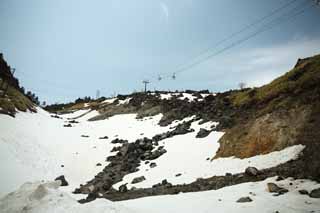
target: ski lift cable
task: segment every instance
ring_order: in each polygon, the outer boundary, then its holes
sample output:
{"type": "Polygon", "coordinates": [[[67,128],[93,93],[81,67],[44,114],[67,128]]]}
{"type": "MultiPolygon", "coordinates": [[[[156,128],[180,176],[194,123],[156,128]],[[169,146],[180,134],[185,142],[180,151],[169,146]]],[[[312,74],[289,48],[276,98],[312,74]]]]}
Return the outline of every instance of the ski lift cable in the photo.
{"type": "MultiPolygon", "coordinates": [[[[299,15],[305,12],[312,4],[309,4],[301,10],[300,10],[294,14],[290,14],[295,11],[298,10],[296,9],[301,7],[300,3],[298,6],[291,10],[290,11],[290,12],[283,15],[271,21],[264,25],[256,31],[254,33],[250,34],[247,36],[234,42],[227,46],[211,54],[207,55],[207,56],[196,61],[192,63],[185,67],[179,69],[174,73],[177,74],[184,72],[197,65],[201,63],[230,49],[241,44],[258,35],[277,26],[282,23],[289,21],[293,19],[299,15]]],[[[167,75],[162,77],[165,78],[170,78],[170,75],[167,75]]]]}
{"type": "MultiPolygon", "coordinates": [[[[287,8],[296,2],[298,0],[293,0],[284,4],[277,8],[276,8],[267,14],[259,18],[253,22],[243,27],[239,30],[232,33],[224,38],[220,40],[210,47],[202,51],[194,56],[191,60],[193,60],[212,50],[212,49],[217,47],[240,34],[252,28],[270,18],[283,10],[287,8]]],[[[176,67],[181,67],[185,65],[185,63],[183,63],[176,67]]],[[[164,75],[166,74],[161,74],[164,75]]]]}

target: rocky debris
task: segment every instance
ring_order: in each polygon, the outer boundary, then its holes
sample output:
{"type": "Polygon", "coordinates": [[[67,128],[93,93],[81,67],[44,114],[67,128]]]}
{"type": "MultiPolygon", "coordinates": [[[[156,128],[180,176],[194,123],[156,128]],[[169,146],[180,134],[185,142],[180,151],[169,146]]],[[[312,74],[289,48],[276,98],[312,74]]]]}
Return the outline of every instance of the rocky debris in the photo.
{"type": "Polygon", "coordinates": [[[141,177],[137,177],[133,179],[131,183],[134,184],[139,183],[145,180],[146,180],[144,176],[139,176],[141,177]]]}
{"type": "Polygon", "coordinates": [[[280,181],[284,180],[284,178],[280,176],[278,176],[276,180],[276,181],[280,181]]]}
{"type": "Polygon", "coordinates": [[[156,184],[151,187],[154,188],[158,188],[159,189],[160,187],[160,190],[164,190],[165,192],[165,188],[169,188],[172,187],[172,184],[170,183],[165,179],[161,181],[161,183],[156,184]]]}
{"type": "Polygon", "coordinates": [[[311,198],[320,198],[320,188],[319,188],[312,190],[309,195],[311,198]]]}
{"type": "Polygon", "coordinates": [[[202,138],[207,137],[210,133],[212,131],[202,128],[201,127],[198,133],[197,132],[196,138],[202,138]]]}
{"type": "Polygon", "coordinates": [[[241,203],[250,202],[254,201],[249,197],[242,197],[240,198],[235,202],[241,203]]]}
{"type": "Polygon", "coordinates": [[[158,165],[154,162],[150,163],[149,167],[150,165],[150,168],[153,168],[157,166],[158,165]]]}
{"type": "Polygon", "coordinates": [[[259,170],[257,168],[253,167],[247,167],[245,170],[245,174],[251,176],[257,176],[259,174],[259,170]]]}
{"type": "Polygon", "coordinates": [[[193,121],[193,120],[191,121],[181,123],[183,124],[179,124],[171,131],[170,131],[160,134],[155,135],[152,139],[153,141],[158,142],[165,139],[173,137],[177,135],[181,135],[196,131],[194,129],[190,129],[191,124],[193,121]]]}
{"type": "Polygon", "coordinates": [[[121,147],[122,146],[116,146],[115,148],[114,146],[110,152],[116,152],[120,151],[121,147]]]}
{"type": "Polygon", "coordinates": [[[63,125],[63,127],[72,127],[72,125],[70,123],[68,124],[63,125]]]}
{"type": "Polygon", "coordinates": [[[80,135],[82,136],[80,137],[89,138],[89,136],[87,135],[80,135]]]}
{"type": "Polygon", "coordinates": [[[108,139],[110,137],[106,136],[102,136],[104,137],[99,137],[99,139],[108,139]]]}
{"type": "MultiPolygon", "coordinates": [[[[121,144],[121,146],[115,147],[111,150],[114,152],[118,152],[115,155],[106,157],[106,161],[110,162],[106,167],[91,180],[86,184],[75,190],[74,193],[80,193],[87,194],[92,193],[98,195],[99,193],[103,195],[110,192],[112,185],[116,183],[121,181],[124,176],[130,173],[136,172],[142,161],[149,161],[155,159],[159,157],[167,151],[164,148],[160,146],[155,149],[154,141],[147,138],[137,139],[134,143],[129,143],[125,140],[115,139],[112,143],[121,144]],[[92,192],[87,188],[93,185],[96,189],[92,192]]],[[[92,194],[90,197],[94,197],[92,194]]]]}
{"type": "Polygon", "coordinates": [[[60,176],[56,178],[55,177],[55,181],[60,180],[61,182],[61,186],[68,186],[69,185],[64,176],[65,175],[62,175],[60,176]]]}
{"type": "Polygon", "coordinates": [[[274,183],[267,183],[267,187],[269,192],[273,193],[277,193],[277,195],[280,195],[288,192],[288,190],[284,188],[280,187],[274,183]]]}
{"type": "Polygon", "coordinates": [[[299,190],[298,192],[303,195],[309,195],[309,192],[307,190],[301,189],[303,190],[299,190]]]}
{"type": "Polygon", "coordinates": [[[62,119],[63,118],[57,115],[51,115],[52,118],[62,119]]]}
{"type": "Polygon", "coordinates": [[[128,191],[127,184],[128,183],[124,184],[119,187],[119,191],[120,193],[124,193],[128,191]]]}
{"type": "Polygon", "coordinates": [[[97,163],[96,166],[102,166],[102,164],[101,163],[97,163]]]}
{"type": "Polygon", "coordinates": [[[71,120],[67,122],[71,123],[69,124],[74,124],[79,123],[79,122],[75,120],[71,120]]]}
{"type": "Polygon", "coordinates": [[[117,143],[121,144],[128,143],[128,140],[126,140],[115,138],[117,139],[112,140],[111,143],[113,144],[117,144],[117,143]]]}

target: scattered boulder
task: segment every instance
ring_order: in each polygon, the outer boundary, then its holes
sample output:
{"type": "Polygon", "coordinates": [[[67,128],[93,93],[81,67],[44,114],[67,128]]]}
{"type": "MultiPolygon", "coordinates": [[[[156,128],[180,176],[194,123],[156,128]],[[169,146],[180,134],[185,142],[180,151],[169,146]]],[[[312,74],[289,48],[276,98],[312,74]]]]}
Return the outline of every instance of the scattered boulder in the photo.
{"type": "Polygon", "coordinates": [[[150,163],[149,167],[150,165],[150,168],[153,168],[157,166],[158,165],[154,162],[150,163]]]}
{"type": "Polygon", "coordinates": [[[311,198],[320,198],[320,188],[319,188],[312,190],[309,195],[311,198]]]}
{"type": "Polygon", "coordinates": [[[65,175],[62,175],[60,176],[56,178],[55,177],[55,181],[60,180],[61,182],[61,186],[68,186],[69,185],[64,176],[65,175]]]}
{"type": "Polygon", "coordinates": [[[139,183],[145,180],[146,180],[144,176],[139,176],[141,177],[137,177],[133,179],[131,183],[134,184],[139,183]]]}
{"type": "Polygon", "coordinates": [[[250,202],[254,201],[249,197],[241,197],[241,198],[236,201],[236,202],[241,203],[250,202]]]}
{"type": "Polygon", "coordinates": [[[126,140],[115,138],[117,139],[112,140],[111,143],[113,144],[120,143],[121,144],[128,143],[128,141],[126,140]]]}
{"type": "Polygon", "coordinates": [[[197,132],[196,138],[202,138],[207,137],[210,133],[212,131],[202,128],[201,127],[198,133],[197,132]]]}
{"type": "Polygon", "coordinates": [[[227,173],[224,175],[228,177],[232,176],[232,173],[227,173]]]}
{"type": "Polygon", "coordinates": [[[179,173],[174,176],[177,177],[178,177],[182,175],[183,174],[179,173]]]}
{"type": "Polygon", "coordinates": [[[303,195],[308,195],[310,193],[306,190],[302,189],[303,190],[299,190],[299,193],[303,195]]]}
{"type": "Polygon", "coordinates": [[[257,168],[253,167],[247,167],[245,170],[245,174],[249,176],[257,176],[259,174],[259,170],[257,168]]]}
{"type": "Polygon", "coordinates": [[[110,137],[106,136],[102,136],[104,137],[99,137],[99,139],[108,139],[110,137]]]}
{"type": "Polygon", "coordinates": [[[90,136],[86,135],[81,135],[81,137],[88,138],[90,136]]]}
{"type": "Polygon", "coordinates": [[[101,163],[97,163],[96,166],[102,166],[102,164],[101,163]]]}
{"type": "Polygon", "coordinates": [[[282,177],[282,176],[278,176],[276,180],[277,181],[281,181],[285,179],[282,177]]]}
{"type": "Polygon", "coordinates": [[[127,184],[128,183],[124,184],[119,187],[119,191],[120,193],[124,193],[128,191],[127,184]]]}
{"type": "Polygon", "coordinates": [[[274,183],[267,183],[268,191],[272,193],[277,193],[279,195],[283,194],[288,192],[288,190],[284,188],[280,187],[274,183]]]}
{"type": "Polygon", "coordinates": [[[67,121],[71,124],[80,123],[78,121],[74,120],[69,120],[71,121],[67,121]]]}
{"type": "Polygon", "coordinates": [[[71,127],[73,126],[69,123],[70,124],[66,124],[62,127],[71,127]]]}

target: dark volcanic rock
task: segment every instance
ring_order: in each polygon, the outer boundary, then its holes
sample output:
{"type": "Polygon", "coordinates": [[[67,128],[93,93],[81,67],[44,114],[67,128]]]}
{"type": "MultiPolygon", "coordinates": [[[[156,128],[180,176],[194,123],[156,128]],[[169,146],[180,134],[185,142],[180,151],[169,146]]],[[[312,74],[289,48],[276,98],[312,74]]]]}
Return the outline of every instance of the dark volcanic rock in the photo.
{"type": "Polygon", "coordinates": [[[203,128],[201,128],[198,133],[197,132],[196,138],[202,138],[207,137],[210,133],[212,131],[208,130],[207,130],[203,128]]]}
{"type": "Polygon", "coordinates": [[[70,124],[65,124],[64,127],[72,127],[72,125],[70,124]]]}
{"type": "Polygon", "coordinates": [[[252,199],[249,197],[242,197],[235,202],[238,202],[239,203],[252,202],[252,199]]]}
{"type": "Polygon", "coordinates": [[[99,137],[99,139],[108,139],[110,137],[106,136],[102,136],[104,137],[99,137]]]}
{"type": "Polygon", "coordinates": [[[68,186],[69,185],[64,176],[65,175],[62,175],[58,177],[54,180],[57,181],[55,180],[60,180],[61,182],[61,186],[68,186]]]}
{"type": "Polygon", "coordinates": [[[141,177],[137,177],[133,179],[131,183],[134,184],[139,183],[145,180],[146,180],[144,176],[139,176],[141,177]]]}
{"type": "Polygon", "coordinates": [[[299,189],[299,193],[303,195],[308,195],[310,193],[306,190],[302,190],[304,189],[300,190],[299,189]]]}
{"type": "Polygon", "coordinates": [[[157,164],[153,162],[152,163],[151,162],[149,166],[151,167],[149,168],[153,168],[157,166],[157,164]]]}
{"type": "Polygon", "coordinates": [[[281,194],[287,193],[288,191],[287,189],[280,187],[274,183],[267,183],[267,185],[268,191],[272,193],[276,193],[280,195],[281,194]]]}
{"type": "Polygon", "coordinates": [[[253,167],[247,167],[245,171],[245,174],[251,176],[257,176],[259,174],[259,170],[257,168],[253,167]]]}
{"type": "Polygon", "coordinates": [[[125,184],[124,184],[119,187],[119,191],[120,193],[124,193],[128,191],[127,187],[127,183],[125,184]]]}
{"type": "Polygon", "coordinates": [[[320,188],[319,188],[312,190],[309,195],[311,198],[320,198],[320,188]]]}

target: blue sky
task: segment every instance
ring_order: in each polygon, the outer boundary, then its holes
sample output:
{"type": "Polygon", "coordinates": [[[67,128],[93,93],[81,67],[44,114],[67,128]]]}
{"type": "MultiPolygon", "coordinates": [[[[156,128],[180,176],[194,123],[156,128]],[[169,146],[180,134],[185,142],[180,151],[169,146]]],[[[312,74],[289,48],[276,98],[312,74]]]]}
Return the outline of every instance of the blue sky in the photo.
{"type": "MultiPolygon", "coordinates": [[[[143,87],[141,80],[146,79],[151,80],[150,89],[168,90],[185,89],[209,89],[213,91],[222,91],[235,88],[241,80],[251,86],[259,86],[288,71],[295,63],[298,57],[305,57],[320,53],[320,6],[311,7],[293,21],[284,23],[245,42],[178,75],[176,80],[166,79],[159,81],[155,80],[159,74],[170,75],[184,65],[193,62],[198,54],[227,36],[289,2],[291,0],[244,0],[240,1],[232,0],[94,0],[90,1],[74,0],[31,0],[27,1],[9,0],[0,0],[0,48],[9,64],[16,68],[16,73],[22,85],[38,94],[40,99],[51,103],[68,101],[85,95],[95,96],[96,90],[100,89],[101,95],[108,96],[115,93],[129,93],[133,91],[140,91],[143,87]]],[[[212,53],[253,32],[259,28],[252,28],[250,31],[243,33],[217,48],[212,49],[212,53]]],[[[301,6],[313,0],[296,0],[291,6],[280,12],[278,16],[301,4],[301,6]]]]}

